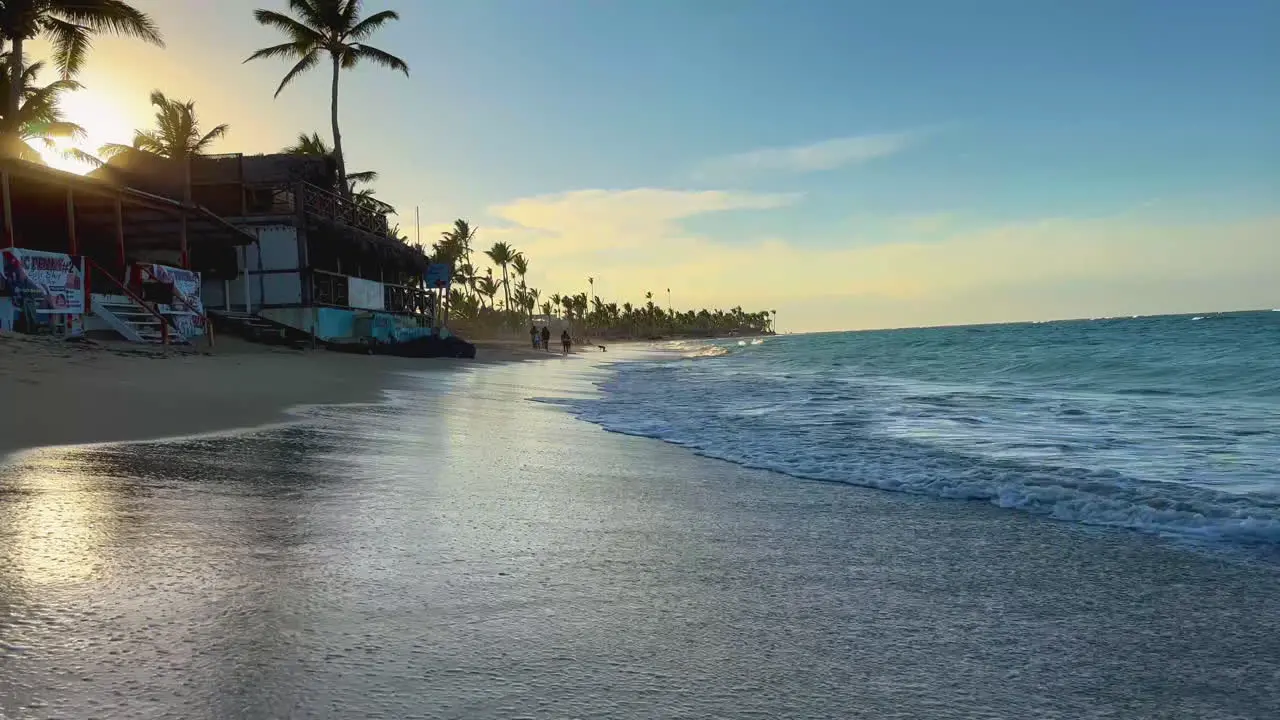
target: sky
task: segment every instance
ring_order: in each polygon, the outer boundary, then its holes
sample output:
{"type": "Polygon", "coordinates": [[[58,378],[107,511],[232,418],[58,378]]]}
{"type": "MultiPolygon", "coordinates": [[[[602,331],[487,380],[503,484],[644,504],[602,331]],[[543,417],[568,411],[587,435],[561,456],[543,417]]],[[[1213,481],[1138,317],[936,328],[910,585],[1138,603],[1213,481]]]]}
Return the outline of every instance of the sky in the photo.
{"type": "MultiPolygon", "coordinates": [[[[648,291],[680,308],[777,309],[779,330],[794,332],[1280,307],[1280,42],[1280,3],[1273,0],[804,0],[365,0],[366,12],[393,8],[402,18],[369,42],[408,61],[410,77],[375,67],[356,68],[341,79],[341,119],[348,169],[379,171],[378,195],[398,208],[403,233],[428,244],[459,216],[477,226],[480,246],[507,241],[530,259],[529,283],[548,294],[594,291],[608,300],[640,302],[648,291]]],[[[130,140],[133,128],[150,125],[149,91],[193,99],[203,120],[232,126],[216,152],[271,153],[306,131],[329,135],[329,74],[316,70],[273,98],[285,61],[240,62],[256,49],[283,41],[251,18],[254,7],[285,10],[285,0],[132,0],[160,24],[166,48],[106,36],[98,40],[66,113],[90,131],[84,147],[130,140]]]]}

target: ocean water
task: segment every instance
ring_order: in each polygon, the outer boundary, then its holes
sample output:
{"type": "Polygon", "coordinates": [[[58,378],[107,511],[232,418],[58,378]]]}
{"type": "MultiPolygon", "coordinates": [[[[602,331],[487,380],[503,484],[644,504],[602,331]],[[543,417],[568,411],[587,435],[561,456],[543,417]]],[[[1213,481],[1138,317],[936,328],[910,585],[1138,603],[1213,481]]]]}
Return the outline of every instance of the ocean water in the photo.
{"type": "MultiPolygon", "coordinates": [[[[0,461],[0,719],[411,718],[604,718],[1046,719],[1275,720],[1280,714],[1280,566],[1192,551],[1148,534],[1090,528],[995,507],[792,477],[703,457],[657,440],[609,433],[533,396],[582,401],[641,367],[604,365],[634,351],[399,376],[378,405],[308,408],[296,424],[171,441],[44,449],[0,461]]],[[[675,361],[710,371],[722,360],[675,361]]]]}
{"type": "Polygon", "coordinates": [[[661,439],[707,456],[803,478],[992,504],[1059,520],[1153,532],[1190,540],[1280,552],[1280,312],[1258,312],[786,336],[763,339],[669,343],[651,358],[616,364],[599,397],[562,400],[577,416],[615,432],[661,439]]]}

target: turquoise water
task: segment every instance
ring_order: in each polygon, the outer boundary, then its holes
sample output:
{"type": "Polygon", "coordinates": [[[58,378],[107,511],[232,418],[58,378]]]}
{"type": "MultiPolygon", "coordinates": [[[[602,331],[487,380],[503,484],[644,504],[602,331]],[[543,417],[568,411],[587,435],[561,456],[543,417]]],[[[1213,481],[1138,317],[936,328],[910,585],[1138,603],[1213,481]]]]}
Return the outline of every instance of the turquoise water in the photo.
{"type": "Polygon", "coordinates": [[[978,500],[1067,521],[1123,527],[1215,542],[1280,549],[1280,311],[788,336],[754,340],[671,343],[652,359],[618,364],[597,398],[566,401],[578,416],[616,432],[658,438],[713,457],[792,476],[950,498],[978,500]]]}

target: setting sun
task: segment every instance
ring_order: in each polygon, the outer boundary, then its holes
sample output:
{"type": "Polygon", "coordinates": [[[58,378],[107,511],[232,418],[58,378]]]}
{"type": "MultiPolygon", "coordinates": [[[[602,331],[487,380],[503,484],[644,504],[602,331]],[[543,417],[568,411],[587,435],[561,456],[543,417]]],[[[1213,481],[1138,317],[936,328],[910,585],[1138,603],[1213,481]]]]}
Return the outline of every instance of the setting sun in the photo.
{"type": "Polygon", "coordinates": [[[98,155],[98,149],[105,143],[129,143],[139,123],[145,123],[145,117],[134,117],[122,109],[123,104],[116,101],[111,90],[104,88],[91,89],[87,88],[61,96],[61,106],[64,118],[85,128],[85,136],[77,139],[57,139],[53,148],[40,147],[41,155],[50,166],[67,171],[82,174],[92,169],[93,165],[78,158],[66,155],[68,150],[77,149],[94,156],[98,155]]]}

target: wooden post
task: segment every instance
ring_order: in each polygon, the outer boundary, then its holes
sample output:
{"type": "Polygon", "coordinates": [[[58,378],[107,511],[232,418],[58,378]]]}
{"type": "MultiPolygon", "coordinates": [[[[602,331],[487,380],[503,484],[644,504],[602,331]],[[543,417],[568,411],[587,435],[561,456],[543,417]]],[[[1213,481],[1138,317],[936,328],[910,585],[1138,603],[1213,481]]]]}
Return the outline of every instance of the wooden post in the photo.
{"type": "Polygon", "coordinates": [[[180,227],[180,266],[184,269],[189,269],[188,236],[187,207],[184,205],[182,211],[180,227]]]}
{"type": "Polygon", "coordinates": [[[188,230],[188,210],[192,203],[191,157],[187,156],[184,161],[184,194],[180,227],[180,266],[184,269],[189,269],[188,230]]]}
{"type": "Polygon", "coordinates": [[[69,243],[69,254],[73,256],[79,255],[78,241],[76,229],[75,215],[74,194],[72,189],[68,186],[66,194],[66,202],[67,220],[69,243]]]}
{"type": "Polygon", "coordinates": [[[128,267],[125,243],[123,219],[122,197],[116,196],[114,205],[116,238],[121,270],[121,277],[126,277],[128,267]]]}
{"type": "MultiPolygon", "coordinates": [[[[299,300],[304,307],[310,307],[314,305],[314,277],[313,270],[310,260],[310,251],[309,238],[307,230],[307,216],[305,204],[297,204],[295,210],[293,222],[297,252],[297,265],[299,276],[301,294],[299,300]]],[[[305,191],[305,184],[300,181],[293,184],[292,191],[296,197],[304,197],[305,191]]]]}
{"type": "Polygon", "coordinates": [[[8,248],[16,247],[12,212],[9,173],[4,170],[0,170],[0,192],[3,196],[3,227],[8,248]]]}
{"type": "Polygon", "coordinates": [[[241,275],[243,283],[244,309],[246,313],[251,313],[251,298],[250,273],[248,261],[248,246],[240,246],[241,259],[243,267],[241,275]]]}

